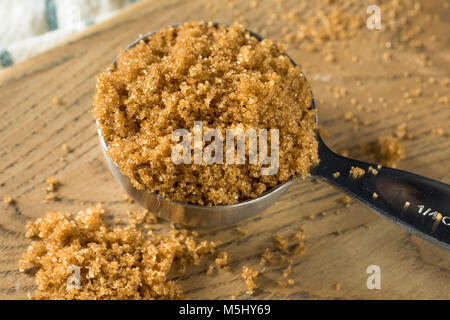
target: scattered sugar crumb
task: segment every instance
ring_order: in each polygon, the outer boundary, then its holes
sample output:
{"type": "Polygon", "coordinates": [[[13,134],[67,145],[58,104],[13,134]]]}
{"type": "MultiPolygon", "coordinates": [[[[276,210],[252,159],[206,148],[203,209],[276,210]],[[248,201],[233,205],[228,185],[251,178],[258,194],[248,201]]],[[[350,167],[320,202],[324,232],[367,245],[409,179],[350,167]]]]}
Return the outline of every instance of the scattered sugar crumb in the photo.
{"type": "Polygon", "coordinates": [[[230,262],[230,256],[228,252],[220,252],[215,260],[215,266],[219,269],[228,269],[228,266],[230,262]]]}
{"type": "Polygon", "coordinates": [[[444,129],[442,128],[433,128],[431,131],[431,133],[435,135],[442,136],[444,135],[444,129]]]}
{"type": "Polygon", "coordinates": [[[248,235],[249,232],[247,232],[249,231],[241,227],[237,227],[234,229],[239,235],[244,236],[248,235]]]}
{"type": "Polygon", "coordinates": [[[3,201],[4,199],[5,204],[10,205],[12,205],[16,202],[15,201],[11,196],[7,195],[5,195],[3,201]]]}
{"type": "Polygon", "coordinates": [[[213,265],[209,265],[209,266],[206,272],[206,275],[210,276],[214,274],[215,266],[213,265]]]}
{"type": "MultiPolygon", "coordinates": [[[[365,152],[369,154],[373,160],[387,166],[395,167],[398,162],[405,157],[405,150],[399,139],[395,137],[391,136],[380,136],[377,140],[367,144],[361,144],[361,149],[365,152]]],[[[378,165],[377,170],[381,169],[381,165],[378,165]]],[[[406,135],[406,137],[410,135],[406,135]]]]}
{"type": "Polygon", "coordinates": [[[128,194],[124,194],[123,199],[129,203],[134,203],[134,201],[128,194]]]}
{"type": "Polygon", "coordinates": [[[442,96],[437,98],[437,102],[443,104],[449,104],[450,102],[450,98],[447,96],[442,96]]]}
{"type": "Polygon", "coordinates": [[[56,191],[58,187],[60,184],[59,180],[53,177],[50,176],[46,178],[46,185],[47,183],[46,191],[48,192],[52,192],[56,191]]]}
{"type": "Polygon", "coordinates": [[[379,158],[383,163],[386,163],[386,165],[395,167],[398,161],[405,157],[405,150],[398,139],[390,136],[379,137],[376,150],[379,158]]]}
{"type": "Polygon", "coordinates": [[[406,129],[406,123],[402,123],[398,125],[395,131],[395,134],[397,138],[401,139],[405,138],[407,132],[406,129]]]}
{"type": "Polygon", "coordinates": [[[249,267],[245,266],[243,266],[241,277],[245,280],[245,284],[247,288],[247,293],[251,295],[253,294],[255,288],[257,287],[256,282],[259,272],[249,267]]]}
{"type": "Polygon", "coordinates": [[[53,97],[52,99],[52,103],[55,105],[61,105],[62,103],[61,99],[58,97],[53,97]]]}
{"type": "Polygon", "coordinates": [[[349,208],[352,201],[351,197],[347,196],[343,196],[339,201],[343,204],[344,204],[344,206],[348,208],[348,206],[349,208]]]}
{"type": "Polygon", "coordinates": [[[356,167],[352,166],[349,172],[349,174],[351,178],[356,179],[360,178],[365,175],[365,170],[359,167],[356,167]]]}
{"type": "MultiPolygon", "coordinates": [[[[146,209],[140,209],[138,210],[131,210],[127,212],[128,220],[128,224],[134,227],[135,227],[139,226],[143,224],[147,227],[152,224],[155,224],[159,222],[159,219],[157,215],[151,212],[146,209]]],[[[194,234],[195,230],[192,235],[197,236],[197,234],[194,234]]]]}
{"type": "Polygon", "coordinates": [[[60,181],[57,179],[53,177],[50,176],[46,178],[46,183],[47,185],[45,189],[46,194],[45,196],[44,203],[48,203],[59,199],[56,193],[57,190],[60,185],[60,181]]]}
{"type": "Polygon", "coordinates": [[[266,248],[264,252],[262,253],[260,261],[260,265],[262,265],[264,266],[268,264],[273,265],[277,264],[278,260],[277,259],[273,253],[269,248],[266,248]]]}
{"type": "Polygon", "coordinates": [[[295,280],[291,278],[286,281],[280,280],[279,279],[278,284],[279,286],[285,288],[289,286],[291,286],[295,284],[295,280]]]}
{"type": "Polygon", "coordinates": [[[273,240],[275,248],[284,253],[287,253],[288,251],[288,243],[281,235],[277,234],[278,235],[273,236],[273,240]]]}
{"type": "Polygon", "coordinates": [[[63,144],[61,147],[62,151],[66,154],[70,153],[71,151],[71,150],[68,146],[67,144],[63,144]]]}
{"type": "Polygon", "coordinates": [[[314,220],[316,216],[316,214],[312,214],[307,216],[306,215],[306,219],[310,220],[314,220]]]}
{"type": "Polygon", "coordinates": [[[293,261],[294,260],[290,259],[288,261],[288,266],[287,268],[283,270],[283,277],[286,278],[292,273],[292,269],[293,261]]]}
{"type": "Polygon", "coordinates": [[[45,198],[44,202],[48,203],[49,202],[57,200],[58,198],[55,192],[48,192],[45,197],[45,198]]]}

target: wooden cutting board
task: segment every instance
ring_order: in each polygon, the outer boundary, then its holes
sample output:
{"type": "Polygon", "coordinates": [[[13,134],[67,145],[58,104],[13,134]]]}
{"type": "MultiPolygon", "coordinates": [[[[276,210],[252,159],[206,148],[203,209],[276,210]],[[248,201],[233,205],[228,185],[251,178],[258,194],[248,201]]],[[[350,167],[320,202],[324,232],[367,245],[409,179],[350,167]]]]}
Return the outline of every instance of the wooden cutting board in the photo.
{"type": "MultiPolygon", "coordinates": [[[[266,26],[270,14],[280,9],[265,1],[256,6],[234,2],[213,8],[204,1],[142,1],[122,11],[119,15],[72,38],[61,46],[28,61],[0,72],[0,196],[10,195],[15,201],[14,206],[0,205],[0,299],[23,299],[35,288],[32,276],[18,272],[17,262],[30,241],[24,238],[25,223],[41,216],[48,210],[75,212],[101,201],[108,210],[108,218],[125,216],[126,210],[137,207],[124,200],[123,193],[108,170],[102,157],[93,117],[89,113],[95,86],[95,75],[105,69],[119,49],[148,31],[179,22],[194,20],[218,21],[231,23],[243,16],[248,28],[257,31],[266,26]],[[45,181],[48,176],[58,177],[62,184],[58,192],[60,201],[45,204],[45,181]],[[66,155],[60,147],[65,143],[72,151],[66,155]],[[55,96],[63,102],[59,106],[51,103],[55,96]]],[[[341,203],[342,193],[325,183],[309,179],[294,186],[269,209],[238,225],[248,231],[248,236],[238,236],[233,225],[199,231],[206,239],[223,241],[220,250],[230,252],[232,261],[230,271],[219,271],[215,277],[205,275],[206,265],[193,268],[179,279],[187,298],[202,299],[249,298],[240,275],[243,264],[262,270],[258,260],[265,248],[275,251],[271,237],[277,233],[289,238],[302,227],[306,230],[306,254],[293,257],[292,277],[296,284],[285,288],[279,285],[285,266],[267,267],[258,279],[259,289],[253,297],[267,299],[392,299],[396,298],[450,299],[450,253],[411,234],[378,216],[354,200],[348,207],[341,203]],[[368,290],[366,283],[369,276],[366,270],[372,264],[381,268],[381,290],[368,290]]],[[[390,62],[383,61],[383,39],[392,36],[388,31],[362,31],[363,37],[346,41],[344,49],[332,41],[336,62],[326,62],[321,51],[308,51],[294,45],[288,51],[297,62],[303,65],[316,97],[321,125],[330,134],[324,139],[333,150],[347,150],[354,156],[364,160],[365,156],[358,146],[374,140],[379,136],[393,134],[401,123],[405,123],[409,138],[402,142],[406,150],[406,157],[396,167],[450,183],[450,108],[448,103],[438,103],[436,97],[448,95],[448,86],[438,84],[450,72],[449,13],[438,0],[431,3],[422,1],[423,9],[417,19],[423,26],[428,14],[432,20],[417,37],[424,43],[424,48],[394,47],[390,49],[390,62]],[[404,90],[423,86],[423,94],[409,104],[405,104],[404,90]],[[350,111],[362,121],[369,119],[370,123],[357,128],[343,116],[350,111]],[[432,64],[420,66],[418,62],[425,51],[432,64]],[[344,87],[349,93],[338,98],[334,92],[344,87]],[[435,128],[444,128],[443,136],[430,133],[435,128]],[[361,111],[351,102],[352,97],[364,106],[361,111]],[[436,84],[428,83],[429,77],[435,77],[436,84]],[[389,105],[383,108],[381,96],[389,105]]],[[[280,40],[284,22],[276,20],[267,27],[267,36],[280,40]]],[[[296,9],[297,1],[284,1],[282,10],[296,9]]]]}

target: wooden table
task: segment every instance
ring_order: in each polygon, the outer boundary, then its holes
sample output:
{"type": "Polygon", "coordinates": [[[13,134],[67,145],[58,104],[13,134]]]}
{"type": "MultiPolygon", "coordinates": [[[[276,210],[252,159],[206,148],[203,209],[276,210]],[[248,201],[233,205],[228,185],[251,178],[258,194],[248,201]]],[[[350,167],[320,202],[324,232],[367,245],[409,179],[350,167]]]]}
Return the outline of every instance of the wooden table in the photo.
{"type": "MultiPolygon", "coordinates": [[[[240,2],[213,9],[204,6],[204,1],[142,1],[126,9],[113,19],[91,27],[59,47],[23,63],[4,70],[0,74],[0,196],[11,195],[17,202],[12,206],[1,203],[0,228],[0,299],[24,299],[34,287],[32,277],[18,272],[17,262],[29,242],[24,236],[26,222],[41,216],[48,210],[75,212],[98,202],[104,203],[109,217],[124,216],[127,209],[137,208],[123,199],[123,193],[107,169],[99,147],[94,120],[89,112],[95,87],[95,76],[111,62],[119,49],[150,30],[182,21],[201,20],[232,22],[242,14],[250,30],[261,30],[274,8],[264,2],[255,8],[247,6],[240,10],[240,2]],[[60,201],[44,203],[45,178],[55,175],[61,182],[60,201]],[[72,151],[66,156],[61,147],[66,143],[72,151]],[[52,104],[53,97],[61,98],[62,105],[52,104]]],[[[210,277],[206,276],[204,265],[192,269],[179,280],[188,298],[224,299],[234,295],[238,298],[249,298],[240,275],[243,264],[260,269],[259,258],[265,247],[273,250],[272,235],[279,234],[288,237],[305,227],[307,254],[294,257],[292,274],[295,284],[285,288],[278,285],[283,267],[268,267],[260,276],[256,298],[271,299],[394,299],[399,298],[450,299],[450,253],[406,232],[397,226],[381,218],[357,202],[346,207],[339,201],[343,195],[328,184],[310,179],[295,185],[272,208],[238,225],[249,232],[247,236],[238,236],[232,226],[200,231],[207,239],[223,241],[221,249],[230,253],[232,260],[231,269],[210,277]],[[381,267],[381,290],[369,290],[366,285],[368,275],[365,270],[370,264],[381,267]]],[[[295,45],[288,50],[296,61],[303,65],[316,97],[321,126],[330,133],[325,142],[335,150],[348,150],[351,155],[364,160],[366,156],[358,145],[372,141],[381,135],[393,134],[399,124],[404,123],[411,137],[403,142],[407,156],[396,167],[450,183],[450,108],[448,103],[438,103],[436,96],[448,96],[448,86],[438,84],[450,72],[449,13],[439,1],[423,2],[423,10],[416,22],[424,22],[427,15],[441,17],[441,22],[430,22],[417,37],[424,43],[424,48],[391,47],[391,62],[383,62],[383,40],[393,36],[391,31],[362,30],[362,37],[345,41],[344,48],[337,41],[330,44],[346,49],[334,51],[336,63],[325,62],[321,52],[303,50],[295,45]],[[404,91],[421,85],[424,93],[409,104],[405,103],[404,91]],[[360,125],[358,130],[343,115],[349,111],[362,120],[370,119],[370,125],[360,125]],[[349,93],[338,99],[334,96],[334,88],[345,87],[349,93]],[[432,64],[420,66],[420,55],[425,52],[432,64]],[[444,128],[444,135],[431,134],[432,128],[444,128]],[[350,102],[352,97],[364,107],[360,110],[350,102]],[[437,84],[428,83],[429,77],[435,77],[437,84]],[[381,97],[389,104],[383,109],[381,97]]],[[[278,40],[284,21],[275,21],[267,30],[268,36],[278,40]]],[[[296,7],[296,1],[284,1],[285,10],[296,7]]]]}

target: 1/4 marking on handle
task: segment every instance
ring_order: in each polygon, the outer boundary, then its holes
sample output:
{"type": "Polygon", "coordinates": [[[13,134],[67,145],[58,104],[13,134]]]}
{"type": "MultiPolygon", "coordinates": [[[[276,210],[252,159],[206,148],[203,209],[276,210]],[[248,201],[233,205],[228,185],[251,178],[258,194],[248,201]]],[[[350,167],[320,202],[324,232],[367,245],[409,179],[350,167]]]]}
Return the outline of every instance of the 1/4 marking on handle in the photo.
{"type": "Polygon", "coordinates": [[[434,231],[441,222],[446,226],[450,226],[450,217],[448,216],[443,216],[441,213],[430,208],[428,208],[424,211],[426,207],[423,205],[418,205],[419,210],[418,211],[419,214],[431,216],[434,221],[435,219],[435,222],[432,227],[433,231],[434,231]]]}

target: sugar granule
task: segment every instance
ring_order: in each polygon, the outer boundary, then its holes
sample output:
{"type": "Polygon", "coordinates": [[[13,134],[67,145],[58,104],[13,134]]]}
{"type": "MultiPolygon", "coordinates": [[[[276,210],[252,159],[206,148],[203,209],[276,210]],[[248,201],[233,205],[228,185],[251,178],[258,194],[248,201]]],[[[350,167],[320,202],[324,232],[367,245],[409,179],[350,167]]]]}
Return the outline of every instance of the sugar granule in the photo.
{"type": "Polygon", "coordinates": [[[243,266],[241,277],[245,280],[245,284],[247,288],[247,292],[250,294],[254,294],[254,289],[257,287],[256,283],[257,277],[258,279],[259,272],[247,266],[243,266]]]}
{"type": "Polygon", "coordinates": [[[360,178],[365,175],[365,170],[359,167],[352,166],[349,172],[350,177],[354,179],[356,179],[360,178]]]}

